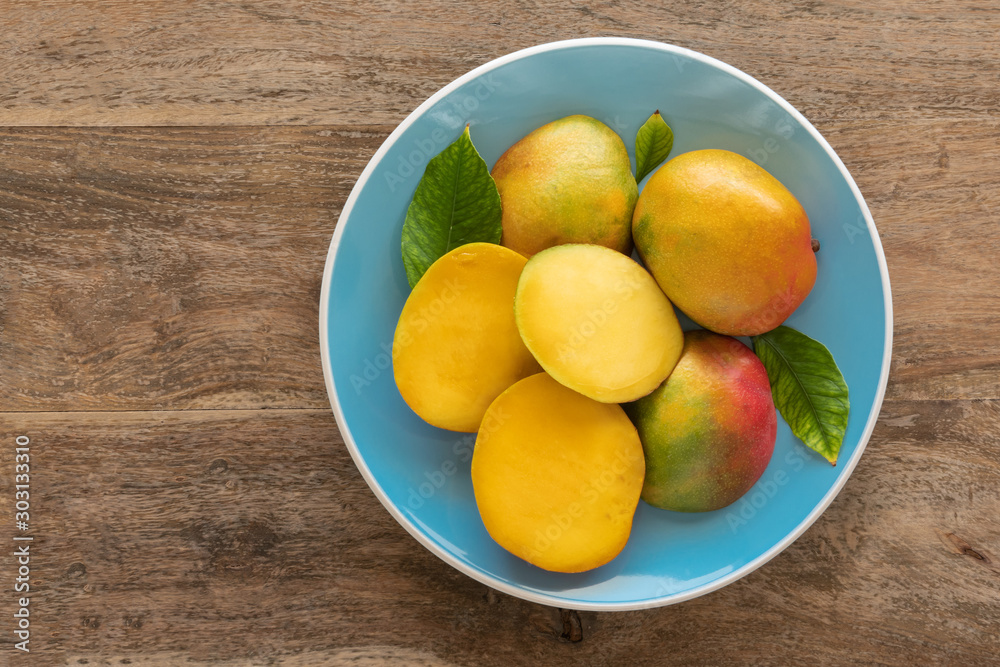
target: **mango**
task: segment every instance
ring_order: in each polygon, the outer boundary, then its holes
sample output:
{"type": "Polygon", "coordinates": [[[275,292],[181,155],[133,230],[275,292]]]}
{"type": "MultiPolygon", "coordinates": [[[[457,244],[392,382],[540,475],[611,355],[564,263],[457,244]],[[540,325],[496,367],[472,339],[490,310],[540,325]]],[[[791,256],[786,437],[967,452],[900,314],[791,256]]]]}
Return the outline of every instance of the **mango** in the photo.
{"type": "Polygon", "coordinates": [[[492,170],[502,203],[502,244],[528,257],[548,247],[566,243],[591,243],[605,246],[626,254],[631,254],[631,218],[638,194],[627,151],[620,137],[606,125],[593,118],[582,115],[574,115],[550,123],[535,130],[510,147],[498,160],[492,170]]]}
{"type": "Polygon", "coordinates": [[[641,435],[646,464],[646,475],[641,498],[654,507],[684,512],[714,511],[735,502],[755,484],[769,463],[776,439],[777,419],[767,375],[762,363],[748,347],[736,339],[702,330],[686,332],[681,357],[669,378],[651,394],[624,407],[641,435]]]}
{"type": "Polygon", "coordinates": [[[476,503],[488,533],[503,549],[545,570],[570,573],[596,568],[616,558],[628,540],[643,481],[644,461],[638,434],[620,406],[595,402],[541,373],[521,380],[502,393],[488,409],[475,443],[471,473],[476,503]]]}
{"type": "Polygon", "coordinates": [[[688,152],[673,158],[656,171],[646,183],[633,214],[633,238],[641,258],[671,301],[695,322],[712,331],[730,335],[755,335],[775,329],[804,301],[815,283],[817,268],[808,218],[801,204],[777,179],[747,158],[728,151],[711,149],[688,152]]]}
{"type": "Polygon", "coordinates": [[[515,299],[515,319],[524,343],[547,372],[561,383],[594,400],[607,403],[631,401],[648,394],[663,382],[679,358],[683,344],[683,335],[672,306],[655,281],[638,263],[616,251],[598,245],[566,244],[543,250],[529,259],[519,279],[515,299]]]}
{"type": "Polygon", "coordinates": [[[419,416],[433,426],[454,431],[476,432],[490,403],[506,389],[519,380],[542,370],[521,341],[514,318],[513,303],[517,282],[527,259],[512,250],[490,243],[471,243],[455,249],[441,257],[431,265],[411,292],[401,312],[395,332],[392,349],[393,372],[398,389],[405,402],[419,416]]]}

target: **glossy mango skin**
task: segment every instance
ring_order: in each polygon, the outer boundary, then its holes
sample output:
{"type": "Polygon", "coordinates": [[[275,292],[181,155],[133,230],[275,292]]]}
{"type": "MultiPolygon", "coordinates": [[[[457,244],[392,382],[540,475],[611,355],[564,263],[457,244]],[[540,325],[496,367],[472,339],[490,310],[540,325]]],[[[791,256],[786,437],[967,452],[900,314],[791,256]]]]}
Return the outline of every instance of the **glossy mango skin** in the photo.
{"type": "Polygon", "coordinates": [[[694,321],[712,331],[729,335],[755,335],[775,329],[802,303],[816,282],[817,266],[808,218],[800,203],[779,181],[749,159],[728,151],[711,149],[687,152],[667,162],[650,177],[637,203],[633,218],[633,237],[640,256],[670,300],[694,321]]]}
{"type": "Polygon", "coordinates": [[[638,194],[627,150],[620,137],[610,128],[596,119],[582,115],[573,115],[550,123],[535,130],[509,148],[495,164],[492,171],[502,202],[502,244],[528,257],[546,248],[566,243],[584,243],[602,245],[626,254],[632,253],[631,221],[638,194]]]}
{"type": "Polygon", "coordinates": [[[646,460],[646,476],[641,498],[651,505],[673,511],[696,512],[716,510],[735,502],[753,486],[767,467],[773,452],[776,436],[777,418],[765,369],[754,353],[739,340],[702,330],[686,332],[682,356],[668,379],[651,394],[624,407],[639,432],[646,460]]]}

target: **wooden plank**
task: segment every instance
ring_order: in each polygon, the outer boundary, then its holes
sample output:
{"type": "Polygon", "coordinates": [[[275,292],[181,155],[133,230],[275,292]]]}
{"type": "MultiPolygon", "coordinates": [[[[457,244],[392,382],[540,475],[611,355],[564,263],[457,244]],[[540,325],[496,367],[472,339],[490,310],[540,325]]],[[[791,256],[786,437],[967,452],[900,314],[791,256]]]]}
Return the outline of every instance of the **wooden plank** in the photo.
{"type": "MultiPolygon", "coordinates": [[[[129,410],[208,408],[325,408],[328,404],[319,365],[317,330],[319,288],[325,254],[341,207],[362,168],[392,128],[378,127],[166,128],[73,129],[69,128],[0,128],[0,314],[0,411],[129,410]]],[[[1000,398],[1000,296],[1000,264],[992,259],[999,251],[1000,123],[948,122],[924,123],[917,141],[910,123],[828,121],[821,128],[846,161],[871,206],[886,248],[895,299],[896,331],[890,399],[1000,398]]]]}
{"type": "MultiPolygon", "coordinates": [[[[33,664],[412,664],[416,665],[607,664],[992,664],[1000,651],[1000,527],[1000,363],[997,253],[1000,249],[1000,8],[979,2],[828,0],[800,3],[557,3],[490,5],[425,0],[360,6],[345,0],[145,3],[0,2],[0,538],[13,545],[13,438],[32,437],[33,664]],[[890,263],[896,312],[896,346],[886,404],[868,451],[848,485],[818,523],[773,562],[723,590],[675,607],[613,615],[549,609],[493,592],[434,558],[390,519],[354,468],[327,407],[315,337],[321,267],[337,215],[366,161],[398,121],[443,84],[499,55],[539,43],[591,34],[643,37],[693,48],[740,67],[777,91],[813,120],[842,156],[872,207],[890,263]]],[[[0,637],[0,664],[17,663],[9,624],[0,637]]],[[[13,557],[4,550],[0,570],[13,572],[13,557]]],[[[10,591],[0,612],[12,613],[10,591]]]]}
{"type": "Polygon", "coordinates": [[[289,128],[66,129],[0,131],[0,183],[0,260],[3,307],[0,311],[0,410],[174,409],[217,407],[328,407],[319,361],[317,339],[319,290],[326,250],[341,206],[367,160],[388,133],[388,128],[289,128]]]}
{"type": "Polygon", "coordinates": [[[820,128],[846,163],[871,208],[885,251],[893,292],[895,321],[893,355],[888,398],[931,399],[958,397],[1000,397],[1000,264],[1000,203],[1000,122],[981,123],[928,123],[917,134],[901,125],[880,122],[860,123],[823,123],[820,128]]]}
{"type": "Polygon", "coordinates": [[[433,92],[460,75],[496,57],[531,45],[581,36],[616,35],[653,39],[699,50],[749,72],[786,97],[812,120],[995,118],[999,107],[1000,11],[989,3],[901,1],[888,5],[850,0],[793,4],[781,3],[567,3],[550,0],[529,5],[475,4],[437,0],[362,7],[349,1],[155,2],[108,1],[100,4],[50,0],[42,3],[4,3],[0,23],[0,125],[42,125],[395,124],[433,92]]]}
{"type": "MultiPolygon", "coordinates": [[[[5,414],[0,467],[10,470],[15,435],[31,437],[31,469],[33,657],[41,663],[119,664],[122,659],[160,664],[196,663],[261,664],[288,658],[291,664],[329,664],[334,660],[372,664],[393,659],[420,664],[660,664],[666,654],[675,664],[930,664],[990,664],[999,650],[1000,594],[1000,498],[1000,401],[894,401],[887,403],[875,435],[851,480],[829,510],[803,537],[770,563],[725,589],[674,607],[615,614],[561,612],[492,592],[438,560],[404,532],[380,505],[351,462],[329,411],[317,410],[5,414]]],[[[11,478],[5,474],[0,479],[0,539],[11,540],[11,478]]],[[[5,549],[0,565],[8,573],[13,559],[5,549]]],[[[5,636],[0,651],[10,657],[13,645],[5,636]]]]}

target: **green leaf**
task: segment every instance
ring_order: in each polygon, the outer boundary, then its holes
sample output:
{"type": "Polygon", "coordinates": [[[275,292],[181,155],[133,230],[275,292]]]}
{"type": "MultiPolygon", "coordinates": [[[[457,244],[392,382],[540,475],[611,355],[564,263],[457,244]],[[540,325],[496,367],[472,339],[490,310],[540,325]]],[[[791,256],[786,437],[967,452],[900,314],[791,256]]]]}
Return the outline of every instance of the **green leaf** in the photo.
{"type": "Polygon", "coordinates": [[[786,326],[780,326],[776,329],[753,338],[753,349],[762,362],[767,372],[775,405],[796,436],[835,466],[848,424],[849,406],[848,387],[832,355],[825,346],[796,330],[786,326]]]}
{"type": "Polygon", "coordinates": [[[462,245],[473,242],[499,243],[501,236],[501,203],[499,193],[485,162],[474,147],[467,124],[464,132],[438,155],[430,160],[418,185],[407,212],[402,233],[402,256],[410,287],[414,287],[431,264],[444,254],[462,245]]]}
{"type": "Polygon", "coordinates": [[[674,137],[671,129],[657,110],[639,129],[636,136],[636,181],[641,182],[643,178],[657,168],[668,156],[672,149],[674,137]]]}

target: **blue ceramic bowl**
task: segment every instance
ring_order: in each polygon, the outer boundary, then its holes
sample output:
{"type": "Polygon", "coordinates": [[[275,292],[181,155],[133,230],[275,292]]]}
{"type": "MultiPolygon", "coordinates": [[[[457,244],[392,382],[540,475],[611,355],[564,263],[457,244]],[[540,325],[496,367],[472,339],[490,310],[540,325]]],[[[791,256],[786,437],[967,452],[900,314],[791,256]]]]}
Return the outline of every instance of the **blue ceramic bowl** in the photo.
{"type": "Polygon", "coordinates": [[[661,43],[617,38],[595,38],[546,44],[501,57],[457,79],[422,104],[390,135],[366,167],[346,203],[333,236],[324,272],[320,310],[320,340],[326,385],[343,438],[364,478],[390,513],[416,540],[455,568],[500,591],[540,603],[578,609],[619,610],[653,607],[682,601],[722,587],[761,566],[804,532],[833,500],[855,467],[876,422],[888,376],[892,330],[891,295],[883,252],[869,210],[845,166],[815,128],[781,97],[743,72],[699,53],[661,43]],[[834,468],[795,440],[781,418],[773,459],[757,485],[735,505],[711,513],[683,514],[656,509],[640,502],[628,544],[613,562],[584,574],[560,574],[543,571],[507,553],[490,539],[478,514],[469,475],[474,436],[439,430],[424,423],[405,405],[393,381],[390,352],[395,325],[409,290],[400,255],[401,230],[407,208],[427,161],[457,137],[467,121],[479,152],[491,167],[504,150],[534,128],[567,115],[580,113],[599,118],[619,133],[632,152],[636,129],[658,108],[676,133],[672,155],[703,148],[723,148],[748,156],[776,176],[804,204],[820,247],[817,285],[787,323],[829,346],[849,385],[852,410],[838,465],[834,468]]]}

